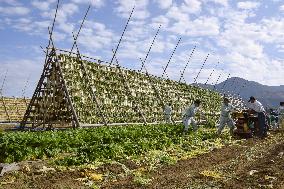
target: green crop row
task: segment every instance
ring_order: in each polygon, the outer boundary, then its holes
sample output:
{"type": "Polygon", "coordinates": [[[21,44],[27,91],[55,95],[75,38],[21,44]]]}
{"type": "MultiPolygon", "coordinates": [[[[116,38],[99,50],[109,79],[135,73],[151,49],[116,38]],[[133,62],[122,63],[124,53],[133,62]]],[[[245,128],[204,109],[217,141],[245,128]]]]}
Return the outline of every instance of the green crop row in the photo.
{"type": "Polygon", "coordinates": [[[59,157],[63,154],[69,154],[57,161],[58,163],[70,165],[71,164],[83,164],[105,159],[115,160],[134,155],[139,155],[151,150],[161,150],[178,145],[195,145],[205,140],[217,138],[213,129],[201,129],[196,133],[192,133],[185,138],[182,133],[183,129],[182,125],[157,125],[139,126],[134,126],[98,127],[100,128],[57,131],[33,132],[18,132],[0,133],[0,162],[9,162],[47,158],[54,157],[59,157]]]}

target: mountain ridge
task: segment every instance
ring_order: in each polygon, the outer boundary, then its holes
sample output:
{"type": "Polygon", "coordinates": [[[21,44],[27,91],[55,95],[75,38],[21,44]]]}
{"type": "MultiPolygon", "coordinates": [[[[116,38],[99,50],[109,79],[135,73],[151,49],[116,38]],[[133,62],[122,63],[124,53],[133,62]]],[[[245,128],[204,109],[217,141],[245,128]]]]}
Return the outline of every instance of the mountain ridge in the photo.
{"type": "Polygon", "coordinates": [[[279,102],[284,100],[284,85],[276,86],[272,86],[264,85],[254,81],[245,80],[245,79],[238,77],[232,77],[222,82],[215,85],[216,86],[212,85],[206,84],[208,85],[202,84],[197,84],[201,87],[205,88],[214,89],[222,93],[227,94],[234,94],[240,96],[246,103],[251,95],[252,96],[253,96],[260,101],[263,105],[264,106],[268,108],[275,108],[279,106],[279,102]]]}

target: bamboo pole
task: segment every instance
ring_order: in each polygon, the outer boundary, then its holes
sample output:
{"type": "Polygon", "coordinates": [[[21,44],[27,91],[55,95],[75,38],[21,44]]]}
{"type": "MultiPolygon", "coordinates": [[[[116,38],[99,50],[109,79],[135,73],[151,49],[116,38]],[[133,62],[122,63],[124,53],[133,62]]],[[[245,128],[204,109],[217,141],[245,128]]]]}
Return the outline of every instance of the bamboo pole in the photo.
{"type": "Polygon", "coordinates": [[[182,77],[183,78],[186,84],[186,82],[184,76],[185,71],[194,53],[196,48],[196,47],[195,45],[188,59],[184,68],[181,73],[179,80],[180,83],[181,81],[182,77]]]}
{"type": "MultiPolygon", "coordinates": [[[[78,119],[77,112],[75,110],[71,99],[69,93],[63,73],[61,67],[60,63],[59,63],[57,55],[55,50],[54,49],[55,54],[55,66],[59,67],[58,68],[59,74],[62,80],[62,83],[63,89],[69,105],[71,109],[72,114],[75,124],[73,127],[75,128],[76,127],[80,127],[80,124],[78,119]],[[58,65],[56,65],[57,62],[58,65]]],[[[50,39],[51,41],[52,47],[55,47],[52,37],[52,35],[50,39]]]]}
{"type": "Polygon", "coordinates": [[[27,109],[23,118],[20,125],[21,128],[24,128],[27,121],[28,115],[30,114],[32,106],[32,104],[34,104],[36,97],[45,77],[44,77],[46,69],[49,64],[51,60],[52,54],[56,52],[53,52],[54,49],[51,49],[51,51],[49,54],[49,48],[51,41],[55,23],[57,16],[59,5],[59,1],[61,0],[57,0],[56,10],[55,13],[52,25],[51,31],[50,31],[48,26],[49,39],[47,48],[46,52],[45,61],[42,73],[40,79],[38,83],[31,99],[28,105],[27,109]]]}
{"type": "Polygon", "coordinates": [[[167,69],[169,64],[170,63],[173,56],[181,40],[181,39],[180,37],[170,57],[163,71],[162,76],[163,77],[166,72],[167,69]]]}

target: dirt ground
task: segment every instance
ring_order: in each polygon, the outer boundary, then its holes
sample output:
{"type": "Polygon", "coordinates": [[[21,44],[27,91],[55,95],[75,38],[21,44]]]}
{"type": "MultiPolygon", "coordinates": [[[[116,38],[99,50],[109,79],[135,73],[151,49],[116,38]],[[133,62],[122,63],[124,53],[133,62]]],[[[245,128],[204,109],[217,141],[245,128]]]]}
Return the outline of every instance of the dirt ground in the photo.
{"type": "Polygon", "coordinates": [[[182,188],[275,188],[284,189],[284,130],[272,133],[267,139],[247,139],[238,144],[223,147],[219,149],[215,149],[209,153],[201,155],[191,159],[179,160],[175,165],[163,165],[162,167],[147,171],[130,161],[126,161],[122,164],[130,170],[141,170],[140,181],[137,182],[137,178],[132,174],[125,174],[125,169],[119,164],[107,164],[95,169],[98,174],[95,182],[90,182],[82,177],[87,174],[82,172],[82,170],[73,169],[69,170],[58,169],[40,168],[45,164],[41,162],[33,163],[21,163],[22,170],[18,172],[7,174],[0,178],[0,187],[9,189],[18,188],[49,188],[102,188],[106,189],[147,188],[161,188],[165,189],[182,188]],[[113,175],[111,180],[109,175],[113,175]],[[107,172],[108,178],[105,177],[107,172]],[[100,178],[100,174],[104,176],[100,178]]]}

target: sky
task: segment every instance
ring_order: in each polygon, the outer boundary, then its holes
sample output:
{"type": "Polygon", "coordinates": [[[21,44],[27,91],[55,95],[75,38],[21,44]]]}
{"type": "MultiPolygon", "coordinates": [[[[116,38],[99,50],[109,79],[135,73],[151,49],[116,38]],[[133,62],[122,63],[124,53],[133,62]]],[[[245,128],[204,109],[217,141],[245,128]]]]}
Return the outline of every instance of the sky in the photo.
{"type": "MultiPolygon", "coordinates": [[[[73,43],[72,32],[77,32],[87,9],[90,4],[91,7],[78,39],[78,45],[81,53],[85,55],[106,61],[110,61],[112,57],[112,51],[117,45],[133,6],[135,5],[135,10],[117,52],[117,57],[121,65],[126,68],[139,70],[141,66],[140,58],[144,59],[157,30],[161,23],[161,29],[145,64],[151,74],[161,76],[163,71],[179,39],[181,40],[170,62],[166,72],[170,79],[178,80],[183,69],[194,47],[196,46],[195,52],[190,60],[184,76],[187,83],[193,83],[194,79],[199,71],[207,55],[210,54],[196,82],[204,83],[212,71],[209,83],[215,84],[219,75],[221,75],[219,82],[224,81],[228,76],[239,77],[266,85],[277,86],[284,84],[284,0],[235,1],[228,0],[113,0],[60,0],[58,15],[55,23],[53,37],[56,48],[70,50],[73,43]]],[[[2,94],[6,96],[31,96],[40,77],[43,67],[45,55],[41,47],[45,48],[48,43],[48,27],[52,24],[57,0],[0,0],[0,90],[6,74],[6,81],[3,86],[2,94]]]]}

